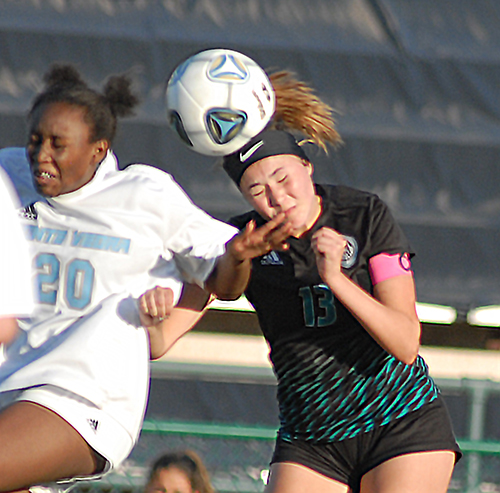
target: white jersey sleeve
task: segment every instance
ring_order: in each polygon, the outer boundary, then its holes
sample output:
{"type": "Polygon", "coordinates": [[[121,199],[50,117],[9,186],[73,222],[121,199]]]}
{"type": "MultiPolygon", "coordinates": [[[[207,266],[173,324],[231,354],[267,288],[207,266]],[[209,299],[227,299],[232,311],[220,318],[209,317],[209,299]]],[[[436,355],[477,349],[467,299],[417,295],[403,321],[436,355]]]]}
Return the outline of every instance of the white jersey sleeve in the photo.
{"type": "Polygon", "coordinates": [[[163,215],[163,227],[162,232],[166,257],[172,255],[185,281],[202,285],[213,269],[217,258],[225,252],[225,244],[238,232],[236,228],[214,218],[194,204],[184,191],[169,174],[149,166],[141,165],[134,165],[125,169],[135,173],[144,173],[153,178],[164,191],[161,200],[161,204],[163,215]]]}
{"type": "Polygon", "coordinates": [[[34,307],[31,274],[31,261],[28,244],[23,234],[19,221],[17,211],[20,207],[16,195],[8,177],[4,170],[0,167],[0,229],[2,233],[2,240],[0,244],[0,316],[22,316],[30,314],[34,307]]]}

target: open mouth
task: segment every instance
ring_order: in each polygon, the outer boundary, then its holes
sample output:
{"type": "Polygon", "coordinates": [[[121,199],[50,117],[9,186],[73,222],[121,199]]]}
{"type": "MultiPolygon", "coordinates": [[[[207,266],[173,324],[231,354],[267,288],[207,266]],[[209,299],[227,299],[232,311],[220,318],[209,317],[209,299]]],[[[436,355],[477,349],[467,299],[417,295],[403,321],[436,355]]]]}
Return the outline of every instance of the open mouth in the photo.
{"type": "Polygon", "coordinates": [[[40,193],[46,194],[56,183],[57,179],[57,175],[45,170],[36,170],[33,174],[34,182],[35,186],[40,193]]]}
{"type": "Polygon", "coordinates": [[[38,180],[43,181],[53,179],[55,178],[55,175],[50,173],[46,171],[37,171],[35,174],[35,176],[38,180]]]}

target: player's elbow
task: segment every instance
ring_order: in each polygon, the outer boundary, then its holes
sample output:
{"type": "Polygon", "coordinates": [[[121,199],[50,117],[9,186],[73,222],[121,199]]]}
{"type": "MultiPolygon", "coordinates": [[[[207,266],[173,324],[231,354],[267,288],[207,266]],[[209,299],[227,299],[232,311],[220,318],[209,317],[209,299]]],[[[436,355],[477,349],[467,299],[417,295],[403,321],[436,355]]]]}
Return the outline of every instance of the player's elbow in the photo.
{"type": "Polygon", "coordinates": [[[412,331],[412,336],[408,337],[399,355],[399,360],[408,365],[412,365],[415,361],[419,353],[420,347],[420,325],[418,322],[418,330],[416,329],[412,331]]]}
{"type": "Polygon", "coordinates": [[[217,298],[218,299],[222,301],[234,301],[240,298],[243,293],[243,291],[239,292],[216,292],[214,293],[217,298]]]}
{"type": "Polygon", "coordinates": [[[418,354],[418,350],[409,352],[401,357],[400,360],[401,361],[405,364],[408,365],[412,365],[415,361],[417,358],[418,354]]]}
{"type": "Polygon", "coordinates": [[[218,266],[205,282],[205,289],[219,299],[223,301],[233,301],[238,299],[244,292],[248,282],[249,276],[249,270],[242,275],[237,274],[233,276],[229,275],[226,276],[224,271],[218,266]]]}
{"type": "Polygon", "coordinates": [[[205,284],[205,289],[214,296],[218,299],[222,301],[233,301],[239,298],[243,293],[244,289],[233,286],[228,286],[227,283],[219,283],[213,278],[209,278],[205,284]]]}

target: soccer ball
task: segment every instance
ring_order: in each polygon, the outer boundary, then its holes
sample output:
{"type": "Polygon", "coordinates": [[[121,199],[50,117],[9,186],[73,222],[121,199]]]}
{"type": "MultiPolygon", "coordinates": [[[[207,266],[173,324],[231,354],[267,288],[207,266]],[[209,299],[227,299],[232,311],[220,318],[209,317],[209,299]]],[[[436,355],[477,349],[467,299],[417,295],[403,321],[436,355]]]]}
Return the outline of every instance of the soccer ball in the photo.
{"type": "Polygon", "coordinates": [[[169,79],[166,92],[167,115],[171,126],[184,143],[193,150],[204,155],[219,156],[231,154],[242,147],[268,124],[275,111],[275,95],[268,77],[264,70],[249,57],[233,50],[223,49],[212,49],[200,52],[190,57],[178,66],[169,79]]]}

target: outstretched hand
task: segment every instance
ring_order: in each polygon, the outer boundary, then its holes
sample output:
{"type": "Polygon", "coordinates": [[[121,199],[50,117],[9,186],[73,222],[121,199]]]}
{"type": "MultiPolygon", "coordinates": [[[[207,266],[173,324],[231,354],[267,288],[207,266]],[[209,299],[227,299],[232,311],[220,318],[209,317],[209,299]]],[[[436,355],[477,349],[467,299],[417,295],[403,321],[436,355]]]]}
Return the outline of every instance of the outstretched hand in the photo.
{"type": "Polygon", "coordinates": [[[255,221],[250,221],[242,231],[229,242],[228,249],[236,260],[240,262],[261,256],[273,250],[287,250],[289,246],[286,241],[291,234],[292,230],[291,224],[285,220],[285,213],[281,213],[257,229],[255,221]]]}
{"type": "Polygon", "coordinates": [[[281,213],[257,229],[255,221],[250,221],[244,229],[227,243],[226,252],[218,261],[216,267],[205,283],[205,289],[221,300],[235,300],[239,298],[246,288],[250,277],[251,265],[251,259],[265,254],[273,250],[287,250],[289,246],[286,242],[292,231],[292,225],[285,220],[285,214],[281,213]]]}
{"type": "Polygon", "coordinates": [[[157,286],[145,292],[139,299],[139,314],[142,327],[148,327],[156,325],[165,319],[169,317],[174,307],[174,294],[172,290],[173,289],[157,286]]]}

